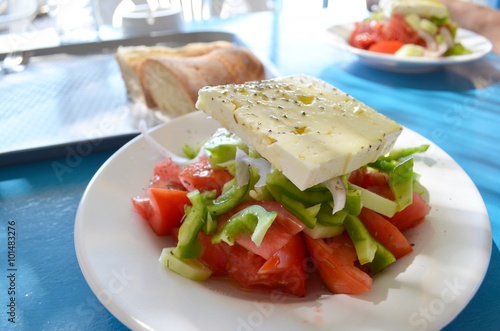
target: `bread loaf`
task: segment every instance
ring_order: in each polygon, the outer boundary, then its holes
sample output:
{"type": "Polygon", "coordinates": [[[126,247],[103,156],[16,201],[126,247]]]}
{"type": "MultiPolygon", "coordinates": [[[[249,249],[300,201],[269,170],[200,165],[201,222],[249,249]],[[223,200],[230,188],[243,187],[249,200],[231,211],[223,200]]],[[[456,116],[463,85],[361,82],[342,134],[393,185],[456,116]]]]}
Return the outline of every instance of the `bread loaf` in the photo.
{"type": "Polygon", "coordinates": [[[191,43],[181,47],[151,46],[153,47],[143,46],[123,46],[119,47],[115,55],[117,61],[128,93],[131,99],[135,101],[146,103],[146,97],[142,88],[138,71],[143,61],[150,57],[188,57],[204,55],[216,49],[235,47],[232,43],[225,41],[216,41],[205,43],[191,43]]]}
{"type": "Polygon", "coordinates": [[[204,55],[191,57],[151,57],[142,62],[138,71],[143,91],[147,91],[146,103],[150,106],[163,111],[172,118],[195,110],[195,103],[197,99],[199,89],[205,86],[210,86],[228,84],[239,84],[250,81],[265,79],[265,69],[260,60],[248,50],[242,47],[232,47],[230,48],[219,48],[204,55]]]}

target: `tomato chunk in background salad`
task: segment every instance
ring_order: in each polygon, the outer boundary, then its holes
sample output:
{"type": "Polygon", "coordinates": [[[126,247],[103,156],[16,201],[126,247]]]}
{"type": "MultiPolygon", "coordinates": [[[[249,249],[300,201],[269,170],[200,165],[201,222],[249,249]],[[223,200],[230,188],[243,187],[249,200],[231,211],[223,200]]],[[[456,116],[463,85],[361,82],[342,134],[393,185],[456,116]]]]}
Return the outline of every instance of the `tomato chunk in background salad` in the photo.
{"type": "Polygon", "coordinates": [[[385,53],[394,53],[405,44],[412,44],[425,46],[425,42],[411,26],[406,22],[404,17],[399,14],[395,14],[386,21],[379,21],[374,19],[370,19],[360,22],[355,23],[355,30],[350,34],[349,44],[355,47],[385,53]]]}
{"type": "MultiPolygon", "coordinates": [[[[328,207],[335,203],[327,189],[321,186],[313,188],[306,200],[297,201],[289,195],[287,208],[263,187],[255,187],[256,179],[265,174],[250,171],[249,183],[237,188],[241,191],[247,184],[248,190],[236,200],[226,197],[235,187],[235,162],[223,162],[227,167],[211,165],[209,157],[203,156],[188,165],[179,166],[170,159],[163,160],[154,167],[152,179],[146,189],[146,195],[131,198],[133,207],[158,236],[170,236],[188,246],[200,247],[200,254],[192,259],[204,266],[204,276],[229,278],[245,290],[278,291],[299,297],[307,295],[307,284],[311,273],[318,273],[325,287],[333,293],[356,294],[368,291],[372,288],[375,263],[390,261],[387,265],[413,252],[412,247],[403,232],[421,223],[430,210],[430,206],[420,194],[413,191],[411,204],[390,217],[362,206],[356,189],[350,188],[351,183],[360,189],[370,191],[393,204],[394,196],[391,186],[403,184],[392,180],[391,174],[377,170],[378,164],[368,165],[343,178],[350,191],[345,208],[334,215],[319,217],[319,206],[328,207]],[[262,207],[267,216],[271,215],[272,223],[263,225],[258,222],[259,215],[250,213],[241,218],[235,217],[253,206],[262,207]],[[297,214],[298,209],[318,218],[316,228],[309,229],[297,214]],[[209,215],[195,226],[201,230],[194,233],[187,223],[193,221],[192,211],[199,215],[209,215]],[[220,199],[223,204],[234,203],[229,211],[218,214],[212,212],[220,199]],[[360,220],[344,231],[343,218],[345,213],[352,213],[349,217],[360,220]],[[235,237],[233,242],[221,234],[231,221],[233,225],[227,235],[235,237]],[[193,195],[201,196],[205,204],[195,206],[191,199],[193,195]],[[255,232],[261,231],[265,227],[263,238],[257,244],[254,238],[255,232]],[[360,256],[374,260],[366,264],[361,264],[360,256]],[[216,222],[214,227],[207,226],[216,222]]],[[[403,185],[411,190],[411,183],[418,181],[416,175],[411,171],[397,177],[405,178],[403,185]]],[[[383,167],[395,170],[400,163],[399,158],[383,160],[383,167]]],[[[410,157],[416,150],[400,153],[403,158],[410,157]]],[[[280,195],[291,194],[284,189],[280,195]]],[[[196,268],[187,262],[191,271],[196,268]]],[[[285,183],[281,187],[289,187],[290,183],[285,183]]],[[[254,166],[244,165],[250,169],[254,166]]]]}

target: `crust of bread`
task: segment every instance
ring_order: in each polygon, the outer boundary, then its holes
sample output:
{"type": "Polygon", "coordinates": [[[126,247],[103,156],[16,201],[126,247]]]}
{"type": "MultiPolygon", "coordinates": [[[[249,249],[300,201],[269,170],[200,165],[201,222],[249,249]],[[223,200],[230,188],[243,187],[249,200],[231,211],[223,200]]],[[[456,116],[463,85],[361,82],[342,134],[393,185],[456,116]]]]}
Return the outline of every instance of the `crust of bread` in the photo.
{"type": "Polygon", "coordinates": [[[221,48],[204,55],[191,57],[151,57],[142,62],[139,71],[139,77],[144,91],[148,91],[149,105],[153,105],[166,114],[173,117],[194,111],[199,89],[205,86],[210,86],[230,84],[240,84],[245,82],[265,79],[265,69],[262,63],[255,55],[245,48],[241,47],[233,47],[231,48],[221,48]]]}
{"type": "Polygon", "coordinates": [[[145,60],[151,57],[187,57],[200,56],[208,53],[216,49],[225,48],[230,48],[235,46],[230,42],[223,40],[205,43],[200,42],[196,43],[191,43],[181,47],[153,46],[122,46],[118,48],[115,57],[119,66],[125,85],[129,95],[133,100],[145,103],[149,107],[154,107],[153,101],[146,91],[143,90],[138,71],[145,60]]]}

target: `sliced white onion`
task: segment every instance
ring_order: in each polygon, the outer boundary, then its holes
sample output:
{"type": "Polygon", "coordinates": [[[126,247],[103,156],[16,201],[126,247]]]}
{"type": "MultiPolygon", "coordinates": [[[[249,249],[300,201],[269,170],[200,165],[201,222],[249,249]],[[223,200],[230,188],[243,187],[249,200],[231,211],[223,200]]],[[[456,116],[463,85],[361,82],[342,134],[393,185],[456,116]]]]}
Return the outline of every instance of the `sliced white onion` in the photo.
{"type": "Polygon", "coordinates": [[[249,165],[246,159],[248,156],[244,151],[238,148],[237,148],[236,152],[235,161],[235,165],[236,171],[235,176],[238,187],[244,186],[244,185],[248,184],[250,176],[249,171],[249,165]]]}
{"type": "Polygon", "coordinates": [[[323,185],[332,193],[334,205],[332,214],[334,214],[338,211],[342,210],[345,206],[346,200],[346,189],[343,181],[341,177],[336,177],[331,179],[324,182],[323,185]]]}
{"type": "Polygon", "coordinates": [[[426,45],[426,49],[430,51],[436,51],[438,47],[435,37],[425,31],[421,30],[417,30],[418,33],[421,38],[425,41],[426,45]]]}
{"type": "Polygon", "coordinates": [[[149,134],[145,121],[140,121],[138,126],[140,131],[143,135],[147,143],[159,153],[162,157],[169,158],[175,163],[182,166],[192,164],[198,162],[201,156],[205,154],[204,148],[201,148],[198,154],[195,158],[191,159],[179,156],[172,152],[168,149],[162,145],[149,134]]]}
{"type": "Polygon", "coordinates": [[[246,185],[249,181],[249,172],[248,170],[249,166],[253,166],[258,169],[258,172],[260,177],[258,181],[255,185],[257,187],[261,187],[265,186],[267,175],[271,169],[271,164],[265,159],[261,157],[259,158],[254,158],[249,156],[241,149],[237,148],[235,160],[236,162],[236,180],[239,186],[246,185]]]}
{"type": "Polygon", "coordinates": [[[444,40],[444,41],[448,47],[449,48],[453,46],[454,44],[454,40],[452,35],[448,28],[444,27],[442,27],[439,29],[439,33],[443,36],[444,40]]]}
{"type": "Polygon", "coordinates": [[[449,44],[447,38],[451,37],[451,35],[447,29],[442,29],[448,32],[449,36],[444,36],[446,42],[439,43],[436,41],[436,37],[430,34],[425,31],[419,30],[418,31],[419,36],[425,41],[426,45],[424,53],[424,57],[441,57],[449,48],[449,44]]]}
{"type": "Polygon", "coordinates": [[[438,44],[438,46],[437,50],[434,51],[430,51],[426,49],[424,52],[424,56],[429,57],[440,57],[448,50],[448,46],[445,42],[438,44]]]}

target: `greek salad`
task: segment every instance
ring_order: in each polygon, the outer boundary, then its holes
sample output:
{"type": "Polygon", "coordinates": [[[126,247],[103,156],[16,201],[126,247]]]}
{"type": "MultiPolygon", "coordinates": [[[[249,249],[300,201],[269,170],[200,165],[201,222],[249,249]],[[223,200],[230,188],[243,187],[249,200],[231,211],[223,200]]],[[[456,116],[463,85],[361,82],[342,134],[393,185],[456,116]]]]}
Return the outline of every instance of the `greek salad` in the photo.
{"type": "Polygon", "coordinates": [[[354,28],[349,37],[348,44],[354,47],[380,53],[391,54],[401,57],[422,57],[435,58],[468,54],[472,53],[457,38],[458,25],[450,19],[446,7],[437,0],[388,0],[380,2],[380,8],[371,13],[369,17],[360,22],[356,22],[354,28]]]}
{"type": "Polygon", "coordinates": [[[428,194],[413,169],[413,154],[427,151],[428,145],[393,150],[388,154],[350,173],[301,191],[279,171],[231,131],[220,128],[200,146],[183,146],[184,156],[180,157],[163,148],[146,133],[145,137],[165,156],[152,170],[152,178],[144,194],[132,197],[131,201],[134,209],[149,225],[157,236],[172,236],[178,244],[163,249],[158,261],[168,269],[194,281],[204,281],[211,277],[226,277],[245,290],[279,291],[298,297],[307,295],[307,281],[313,273],[317,273],[327,289],[333,293],[356,294],[371,290],[373,276],[413,251],[412,245],[405,236],[405,231],[422,223],[430,210],[428,194]]]}

